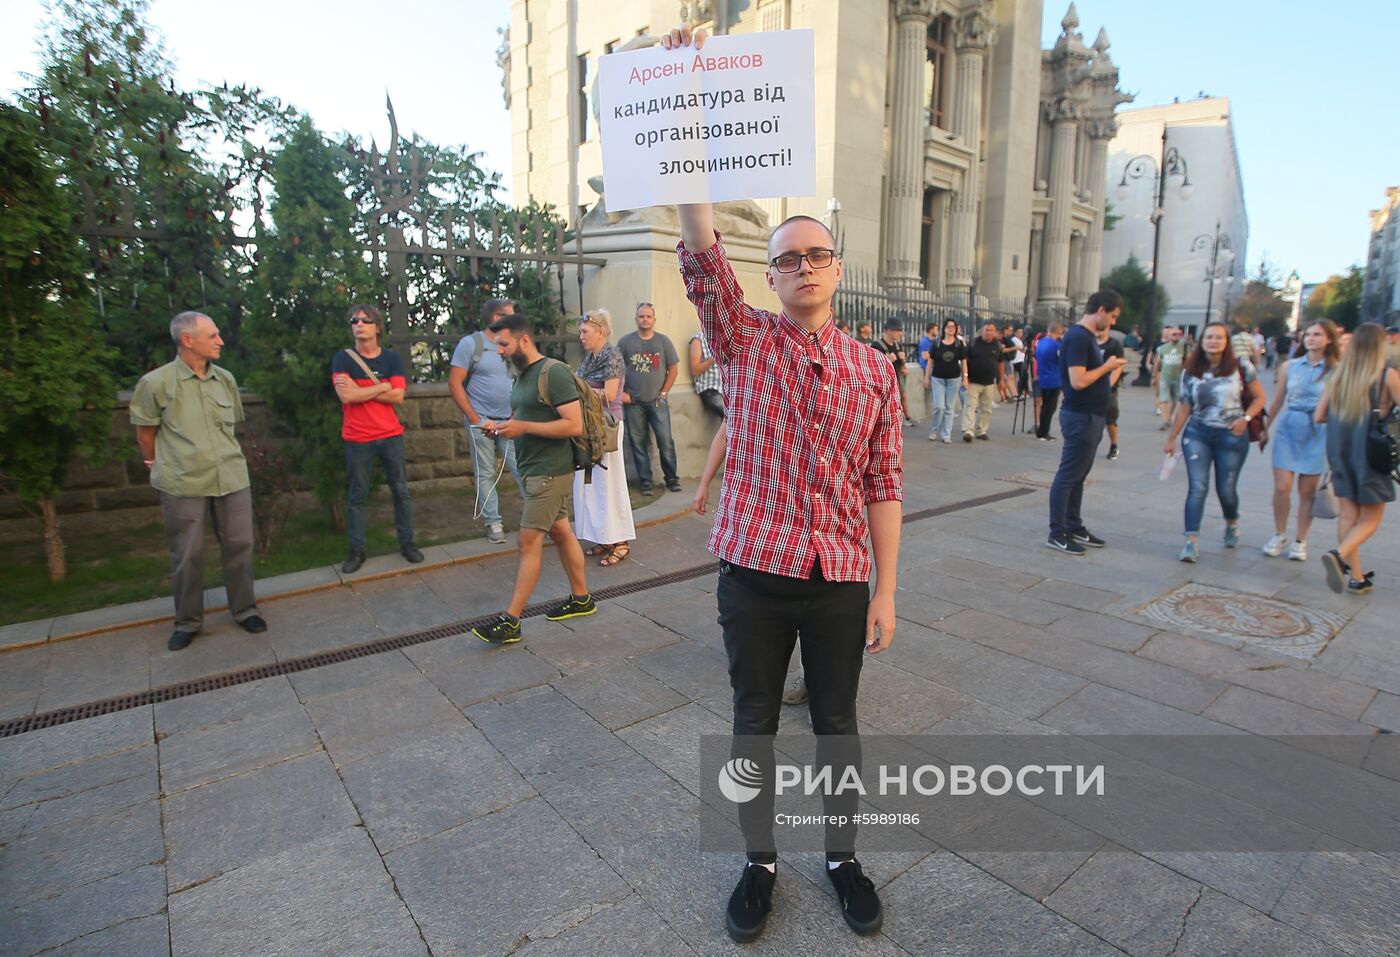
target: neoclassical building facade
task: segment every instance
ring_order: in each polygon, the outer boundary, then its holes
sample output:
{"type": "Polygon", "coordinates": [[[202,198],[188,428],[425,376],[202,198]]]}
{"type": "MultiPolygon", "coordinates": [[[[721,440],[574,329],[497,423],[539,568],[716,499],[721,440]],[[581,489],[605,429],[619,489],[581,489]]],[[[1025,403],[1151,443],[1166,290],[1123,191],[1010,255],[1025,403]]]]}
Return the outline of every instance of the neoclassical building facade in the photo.
{"type": "Polygon", "coordinates": [[[1087,46],[1071,3],[1053,48],[1041,49],[1042,0],[691,0],[574,0],[580,15],[569,23],[570,0],[512,0],[512,19],[501,57],[513,131],[512,184],[517,203],[532,198],[564,210],[590,206],[597,198],[587,184],[603,173],[592,87],[599,55],[648,43],[683,17],[708,26],[729,10],[729,33],[809,28],[814,30],[817,119],[817,195],[758,201],[771,224],[797,212],[823,219],[837,232],[848,267],[876,276],[885,289],[906,298],[980,302],[1015,312],[1025,307],[1066,310],[1096,289],[1102,263],[1106,158],[1118,105],[1132,99],[1121,91],[1104,30],[1087,46]]]}
{"type": "Polygon", "coordinates": [[[1363,320],[1379,322],[1388,326],[1400,323],[1400,187],[1391,186],[1386,189],[1384,204],[1370,212],[1370,232],[1364,276],[1361,308],[1363,320]]]}

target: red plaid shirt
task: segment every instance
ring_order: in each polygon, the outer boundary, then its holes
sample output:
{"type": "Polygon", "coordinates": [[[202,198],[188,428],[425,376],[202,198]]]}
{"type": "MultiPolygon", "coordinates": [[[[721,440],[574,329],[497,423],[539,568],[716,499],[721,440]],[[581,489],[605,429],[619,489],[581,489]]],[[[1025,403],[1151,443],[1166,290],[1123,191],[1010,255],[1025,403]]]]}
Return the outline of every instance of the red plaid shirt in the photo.
{"type": "Polygon", "coordinates": [[[716,233],[716,244],[698,256],[677,245],[688,297],[696,307],[705,339],[720,367],[724,383],[728,436],[724,480],[709,547],[719,558],[744,567],[795,578],[808,578],[818,558],[824,578],[833,581],[869,581],[871,568],[865,508],[867,503],[902,499],[902,406],[893,368],[886,357],[838,331],[831,320],[817,333],[810,333],[784,314],[776,315],[747,305],[716,233]]]}

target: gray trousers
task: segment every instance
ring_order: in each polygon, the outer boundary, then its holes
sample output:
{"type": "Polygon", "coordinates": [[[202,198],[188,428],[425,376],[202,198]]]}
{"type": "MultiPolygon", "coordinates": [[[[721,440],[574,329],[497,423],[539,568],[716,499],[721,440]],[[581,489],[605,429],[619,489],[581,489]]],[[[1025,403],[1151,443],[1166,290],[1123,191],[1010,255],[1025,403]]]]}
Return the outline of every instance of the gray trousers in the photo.
{"type": "Polygon", "coordinates": [[[229,607],[235,620],[240,622],[258,613],[254,595],[254,539],[250,488],[223,496],[181,497],[160,493],[167,545],[170,552],[175,610],[175,630],[196,633],[202,629],[204,615],[203,558],[206,520],[212,518],[213,531],[219,543],[229,607]]]}

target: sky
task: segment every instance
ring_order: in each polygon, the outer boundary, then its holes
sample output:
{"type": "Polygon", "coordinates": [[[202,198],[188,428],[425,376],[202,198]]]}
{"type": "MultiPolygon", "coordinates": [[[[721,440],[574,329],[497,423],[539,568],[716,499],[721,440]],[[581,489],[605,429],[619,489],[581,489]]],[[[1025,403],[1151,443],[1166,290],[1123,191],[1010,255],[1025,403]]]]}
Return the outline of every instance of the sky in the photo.
{"type": "MultiPolygon", "coordinates": [[[[1364,259],[1369,234],[1368,211],[1382,204],[1385,186],[1400,185],[1400,130],[1395,38],[1400,36],[1400,0],[1335,0],[1324,8],[1310,0],[1175,0],[1169,4],[1130,3],[1123,0],[1079,0],[1077,8],[1086,45],[1106,26],[1122,88],[1138,95],[1133,107],[1190,98],[1201,92],[1230,97],[1250,226],[1248,269],[1252,274],[1262,254],[1285,274],[1296,268],[1305,281],[1319,281],[1364,259]]],[[[510,0],[402,0],[403,15],[386,16],[383,5],[362,0],[243,0],[230,6],[184,0],[152,0],[149,18],[162,34],[182,85],[250,82],[308,112],[323,131],[388,139],[385,94],[392,96],[401,131],[483,152],[483,166],[500,172],[509,190],[510,132],[495,55],[499,28],[508,23],[510,0]]],[[[38,66],[37,34],[45,13],[41,0],[0,0],[0,91],[15,91],[38,66]]],[[[1042,45],[1054,44],[1067,4],[1046,0],[1042,45]]]]}

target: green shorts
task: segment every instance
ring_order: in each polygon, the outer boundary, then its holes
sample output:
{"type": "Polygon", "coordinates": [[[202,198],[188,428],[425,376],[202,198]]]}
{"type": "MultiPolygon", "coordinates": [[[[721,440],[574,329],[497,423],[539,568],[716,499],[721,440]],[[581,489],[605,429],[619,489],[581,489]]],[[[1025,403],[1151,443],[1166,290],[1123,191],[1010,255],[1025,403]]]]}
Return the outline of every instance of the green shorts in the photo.
{"type": "Polygon", "coordinates": [[[520,527],[547,531],[561,518],[567,519],[571,510],[573,491],[573,475],[560,476],[523,476],[524,503],[520,527]]]}

